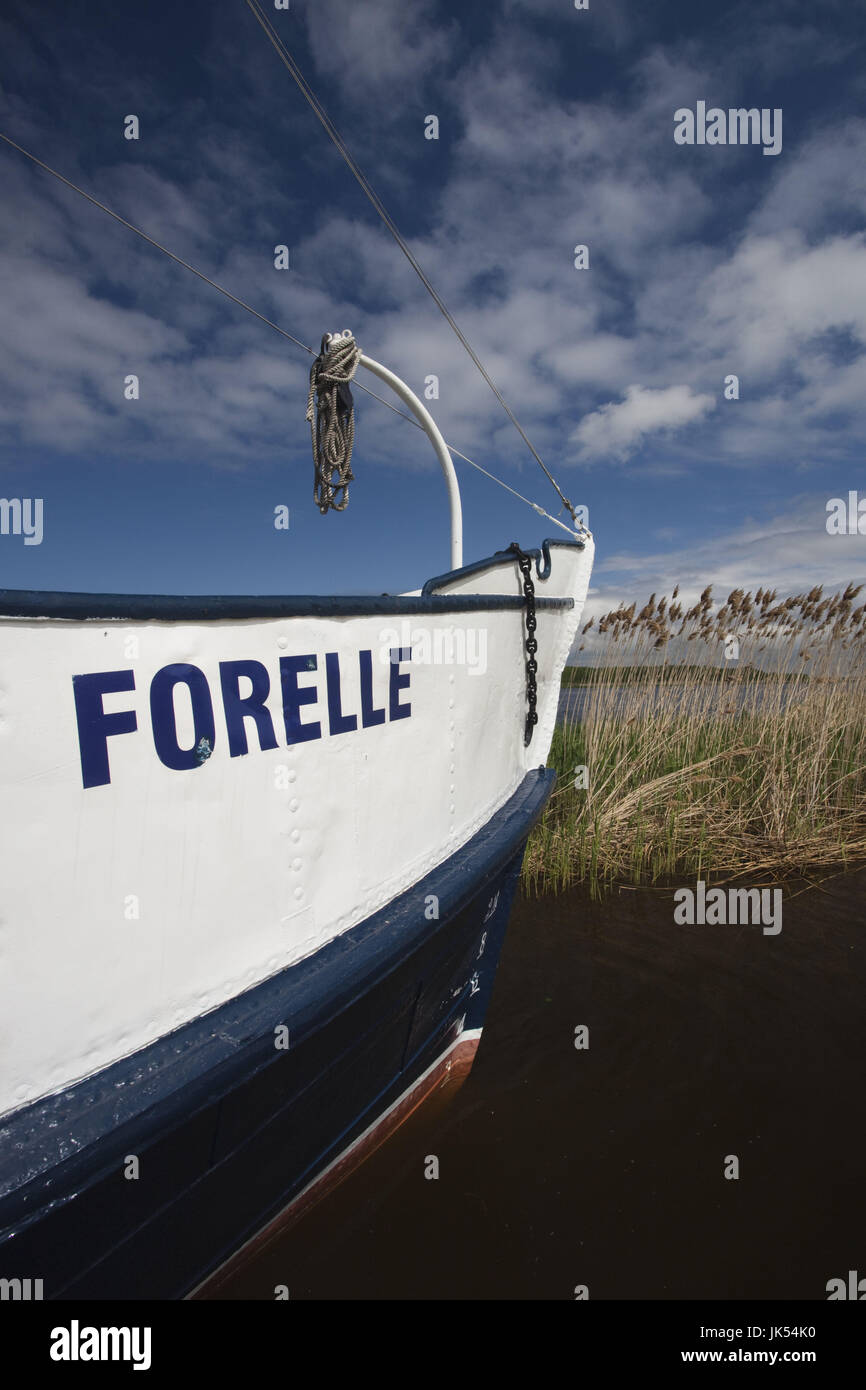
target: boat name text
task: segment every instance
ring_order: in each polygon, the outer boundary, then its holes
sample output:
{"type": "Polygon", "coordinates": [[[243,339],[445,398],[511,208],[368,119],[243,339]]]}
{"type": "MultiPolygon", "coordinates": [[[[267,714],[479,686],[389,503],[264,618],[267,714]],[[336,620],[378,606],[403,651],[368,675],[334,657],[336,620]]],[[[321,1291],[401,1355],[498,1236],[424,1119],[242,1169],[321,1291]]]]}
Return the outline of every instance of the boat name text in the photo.
{"type": "MultiPolygon", "coordinates": [[[[199,768],[212,754],[217,743],[214,702],[207,677],[198,666],[175,662],[158,669],[150,684],[149,700],[152,734],[156,754],[164,766],[178,772],[199,768]],[[178,686],[187,690],[194,733],[190,747],[181,747],[174,698],[178,686]]],[[[322,699],[327,709],[327,734],[334,736],[411,717],[411,703],[400,698],[410,685],[410,673],[399,668],[412,657],[411,648],[392,648],[388,677],[374,661],[371,649],[358,651],[358,713],[345,712],[345,672],[341,673],[339,652],[325,653],[322,699]]],[[[102,702],[105,695],[136,690],[135,673],[129,668],[76,675],[72,677],[83,785],[86,789],[111,782],[108,738],[138,731],[138,715],[132,708],[107,713],[102,702]]],[[[278,746],[273,716],[267,705],[272,683],[267,668],[257,659],[219,662],[219,683],[229,754],[235,758],[248,754],[247,720],[252,720],[261,751],[275,750],[278,746]],[[241,695],[241,680],[248,682],[248,692],[241,695]]],[[[325,720],[302,720],[302,707],[319,702],[320,694],[315,682],[299,684],[299,679],[320,671],[316,654],[279,657],[281,708],[287,746],[322,738],[325,720]]]]}

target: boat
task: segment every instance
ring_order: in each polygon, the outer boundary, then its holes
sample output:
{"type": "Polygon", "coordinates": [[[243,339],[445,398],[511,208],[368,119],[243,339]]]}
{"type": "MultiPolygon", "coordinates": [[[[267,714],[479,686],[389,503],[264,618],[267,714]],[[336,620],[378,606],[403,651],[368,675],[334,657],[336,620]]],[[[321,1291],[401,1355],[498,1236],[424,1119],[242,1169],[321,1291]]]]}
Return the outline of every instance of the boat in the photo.
{"type": "Polygon", "coordinates": [[[578,630],[592,566],[593,536],[578,521],[562,537],[464,562],[460,493],[451,452],[424,404],[394,372],[368,357],[346,332],[326,334],[313,366],[309,407],[320,511],[346,505],[353,429],[348,382],[364,369],[392,388],[430,440],[445,477],[452,525],[448,568],[404,594],[185,596],[0,591],[0,882],[0,1281],[17,1298],[36,1286],[45,1299],[179,1299],[216,1290],[225,1275],[317,1202],[433,1091],[466,1075],[479,1046],[527,839],[556,781],[546,764],[556,721],[562,672],[578,630]]]}
{"type": "Polygon", "coordinates": [[[555,779],[545,765],[555,723],[562,670],[576,633],[590,574],[593,540],[578,536],[523,553],[534,594],[537,723],[527,733],[526,600],[520,554],[507,550],[442,574],[408,595],[217,598],[0,592],[0,662],[5,690],[2,724],[3,1044],[0,1065],[0,1274],[43,1280],[46,1298],[182,1298],[282,1213],[302,1211],[367,1153],[449,1073],[467,1070],[478,1046],[527,837],[555,779]]]}

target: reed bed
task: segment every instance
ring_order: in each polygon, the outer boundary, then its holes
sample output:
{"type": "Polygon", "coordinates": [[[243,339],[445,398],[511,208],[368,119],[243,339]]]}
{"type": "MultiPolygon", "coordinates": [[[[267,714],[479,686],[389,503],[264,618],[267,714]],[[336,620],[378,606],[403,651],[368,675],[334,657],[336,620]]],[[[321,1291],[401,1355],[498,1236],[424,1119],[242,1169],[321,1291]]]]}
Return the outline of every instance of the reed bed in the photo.
{"type": "Polygon", "coordinates": [[[522,879],[527,892],[557,891],[580,882],[597,898],[615,884],[648,884],[679,879],[774,881],[790,875],[844,869],[866,861],[866,604],[856,606],[860,588],[853,584],[825,598],[821,588],[780,600],[774,591],[734,592],[718,607],[708,587],[688,611],[674,594],[618,609],[583,627],[596,630],[591,668],[580,671],[581,715],[557,727],[549,760],[559,775],[557,787],[527,846],[522,879]]]}

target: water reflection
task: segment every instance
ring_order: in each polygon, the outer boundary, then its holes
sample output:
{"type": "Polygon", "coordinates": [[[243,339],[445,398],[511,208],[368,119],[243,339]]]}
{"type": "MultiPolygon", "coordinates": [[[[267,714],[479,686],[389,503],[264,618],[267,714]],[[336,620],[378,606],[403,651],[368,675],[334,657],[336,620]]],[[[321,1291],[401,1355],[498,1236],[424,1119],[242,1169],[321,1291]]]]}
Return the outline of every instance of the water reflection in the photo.
{"type": "Polygon", "coordinates": [[[421,1111],[347,1183],[231,1285],[224,1297],[272,1298],[275,1284],[288,1284],[292,1299],[572,1298],[575,1285],[585,1282],[593,1299],[824,1299],[826,1281],[862,1264],[866,1240],[862,1180],[866,1155],[862,1108],[866,1071],[865,870],[808,890],[786,888],[783,931],[772,938],[751,927],[675,927],[672,889],[627,891],[594,905],[583,891],[516,904],[478,1059],[460,1093],[421,1111]],[[424,1180],[425,1156],[440,1158],[440,1180],[424,1180]],[[575,1027],[589,1026],[589,1050],[574,1049],[575,1027]],[[740,1179],[724,1180],[726,1156],[740,1159],[740,1179]]]}

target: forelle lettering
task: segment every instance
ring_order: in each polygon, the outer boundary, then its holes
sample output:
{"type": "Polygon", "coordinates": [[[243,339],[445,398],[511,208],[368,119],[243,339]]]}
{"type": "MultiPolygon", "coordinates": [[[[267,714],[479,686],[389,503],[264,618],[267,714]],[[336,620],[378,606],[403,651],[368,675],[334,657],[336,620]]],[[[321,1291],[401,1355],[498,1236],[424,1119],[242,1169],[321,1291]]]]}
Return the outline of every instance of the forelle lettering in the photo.
{"type": "MultiPolygon", "coordinates": [[[[148,696],[153,749],[163,765],[177,772],[202,767],[202,747],[209,757],[218,746],[216,703],[221,704],[229,757],[244,756],[252,746],[264,751],[321,738],[348,734],[412,716],[411,702],[401,697],[410,686],[410,673],[400,667],[411,659],[411,648],[392,648],[387,677],[370,649],[358,651],[358,709],[349,708],[340,653],[328,652],[321,664],[316,654],[279,657],[279,685],[273,691],[269,669],[256,659],[220,662],[217,698],[204,672],[195,665],[174,662],[159,669],[151,680],[148,696]],[[192,711],[195,735],[189,748],[180,745],[173,697],[178,686],[185,687],[192,711]],[[319,704],[319,719],[305,717],[305,706],[319,704]],[[247,693],[241,693],[241,681],[248,685],[247,693]]],[[[83,786],[89,788],[110,783],[110,739],[139,731],[139,717],[134,709],[105,711],[104,695],[137,690],[134,672],[127,668],[72,676],[83,786]]]]}

